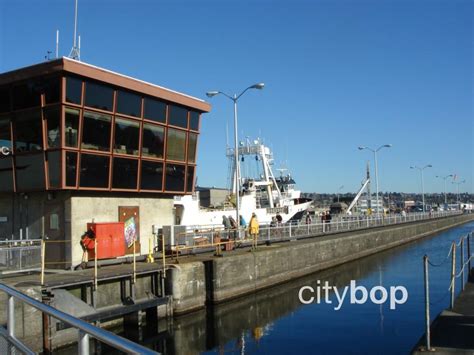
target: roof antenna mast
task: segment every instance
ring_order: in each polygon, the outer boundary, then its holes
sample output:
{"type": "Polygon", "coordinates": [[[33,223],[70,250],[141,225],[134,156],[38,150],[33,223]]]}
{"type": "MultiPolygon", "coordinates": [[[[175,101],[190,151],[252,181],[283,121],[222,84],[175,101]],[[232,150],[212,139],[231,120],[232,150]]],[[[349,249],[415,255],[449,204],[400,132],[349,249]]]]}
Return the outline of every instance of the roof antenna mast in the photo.
{"type": "Polygon", "coordinates": [[[59,57],[59,30],[57,30],[56,33],[56,49],[55,56],[57,60],[59,57]]]}
{"type": "Polygon", "coordinates": [[[76,60],[80,60],[80,49],[77,45],[76,41],[77,37],[77,26],[78,6],[78,0],[75,0],[75,10],[74,29],[74,33],[73,46],[69,55],[69,57],[76,60]]]}

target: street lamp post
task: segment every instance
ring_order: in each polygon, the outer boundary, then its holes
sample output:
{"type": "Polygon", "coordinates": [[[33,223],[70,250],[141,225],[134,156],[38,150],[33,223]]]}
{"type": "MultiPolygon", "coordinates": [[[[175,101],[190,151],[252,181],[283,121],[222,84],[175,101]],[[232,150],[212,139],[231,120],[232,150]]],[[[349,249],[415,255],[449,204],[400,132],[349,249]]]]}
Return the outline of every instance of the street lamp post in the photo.
{"type": "MultiPolygon", "coordinates": [[[[376,210],[378,215],[379,211],[379,196],[378,198],[379,192],[378,173],[378,171],[377,152],[383,148],[388,148],[392,147],[392,144],[386,144],[381,146],[376,149],[372,149],[368,147],[364,146],[359,146],[357,149],[362,150],[366,149],[374,153],[375,168],[376,184],[376,201],[377,205],[376,210]]],[[[370,195],[369,198],[371,198],[370,195]]]]}
{"type": "Polygon", "coordinates": [[[258,83],[248,87],[239,94],[235,94],[231,96],[221,91],[210,91],[206,93],[209,98],[221,94],[233,101],[234,105],[234,153],[235,167],[234,165],[235,173],[235,183],[236,205],[236,223],[240,226],[240,203],[239,199],[240,185],[240,174],[239,163],[238,140],[238,124],[237,107],[237,103],[240,97],[246,92],[250,89],[263,89],[265,85],[264,83],[258,83]]]}
{"type": "Polygon", "coordinates": [[[421,177],[422,195],[422,202],[423,212],[425,212],[426,211],[425,206],[424,187],[424,177],[423,173],[424,169],[429,168],[433,167],[431,166],[433,165],[429,164],[422,167],[414,166],[410,166],[410,169],[418,169],[420,172],[421,177]]]}
{"type": "Polygon", "coordinates": [[[459,206],[460,202],[459,187],[459,186],[467,181],[465,180],[461,180],[463,181],[457,182],[453,181],[452,184],[456,184],[457,186],[457,203],[459,206]]]}
{"type": "Polygon", "coordinates": [[[340,202],[339,197],[340,192],[344,187],[344,185],[341,185],[338,190],[337,195],[337,202],[339,203],[340,202]]]}
{"type": "Polygon", "coordinates": [[[440,178],[444,180],[444,191],[445,201],[445,205],[447,205],[447,195],[446,182],[447,178],[452,177],[453,177],[453,174],[451,174],[444,176],[439,176],[437,175],[434,177],[439,178],[440,178]]]}

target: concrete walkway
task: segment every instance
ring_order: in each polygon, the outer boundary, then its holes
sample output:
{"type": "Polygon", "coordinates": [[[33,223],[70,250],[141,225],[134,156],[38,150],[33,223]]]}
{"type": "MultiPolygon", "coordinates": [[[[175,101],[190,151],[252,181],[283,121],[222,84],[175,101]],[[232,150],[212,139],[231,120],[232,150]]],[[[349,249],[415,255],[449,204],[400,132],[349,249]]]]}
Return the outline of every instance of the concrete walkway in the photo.
{"type": "MultiPolygon", "coordinates": [[[[474,354],[474,268],[470,274],[470,278],[466,284],[465,289],[458,297],[455,301],[453,310],[448,309],[440,313],[438,317],[433,322],[431,326],[431,347],[435,349],[431,353],[440,354],[474,354]]],[[[423,336],[416,348],[413,354],[426,354],[426,351],[420,351],[420,349],[425,347],[425,336],[423,336]]]]}
{"type": "MultiPolygon", "coordinates": [[[[64,287],[72,285],[77,285],[83,283],[91,283],[94,278],[94,268],[89,268],[84,270],[66,271],[62,271],[54,270],[46,271],[45,276],[44,288],[51,288],[64,287]]],[[[99,281],[109,280],[117,278],[122,278],[128,276],[132,277],[133,273],[133,268],[132,264],[119,264],[99,267],[97,273],[99,281]]],[[[40,286],[40,273],[33,273],[28,275],[17,275],[0,279],[1,282],[17,287],[40,286]]],[[[152,263],[136,262],[136,270],[137,276],[162,270],[162,266],[159,262],[152,263]]]]}

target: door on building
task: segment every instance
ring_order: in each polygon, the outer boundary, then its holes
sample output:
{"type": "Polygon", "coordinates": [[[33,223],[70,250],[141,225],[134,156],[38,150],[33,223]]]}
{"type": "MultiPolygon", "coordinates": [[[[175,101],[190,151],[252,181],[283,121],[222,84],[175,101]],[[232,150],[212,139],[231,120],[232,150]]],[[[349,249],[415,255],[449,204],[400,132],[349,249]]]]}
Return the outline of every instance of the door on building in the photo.
{"type": "Polygon", "coordinates": [[[139,221],[139,206],[119,206],[119,222],[124,222],[125,231],[124,231],[126,247],[126,254],[133,254],[133,241],[135,241],[135,253],[140,253],[141,248],[140,247],[139,221]]]}
{"type": "Polygon", "coordinates": [[[46,255],[45,253],[46,268],[65,268],[69,266],[66,263],[66,247],[70,248],[71,246],[65,242],[64,217],[64,209],[62,201],[49,201],[45,203],[44,212],[44,234],[47,238],[45,247],[46,255]]]}

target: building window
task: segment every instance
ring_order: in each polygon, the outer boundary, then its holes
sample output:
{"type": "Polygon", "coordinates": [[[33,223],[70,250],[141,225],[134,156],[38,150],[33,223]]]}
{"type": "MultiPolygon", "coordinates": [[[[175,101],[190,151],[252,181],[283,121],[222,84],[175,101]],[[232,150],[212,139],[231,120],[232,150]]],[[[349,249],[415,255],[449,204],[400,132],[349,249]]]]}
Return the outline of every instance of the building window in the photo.
{"type": "Polygon", "coordinates": [[[189,128],[192,130],[198,131],[199,129],[199,125],[200,115],[199,113],[194,111],[190,111],[190,119],[189,128]]]}
{"type": "Polygon", "coordinates": [[[161,191],[162,189],[163,167],[163,163],[157,162],[146,161],[142,160],[141,165],[141,189],[148,190],[157,190],[161,191]]]}
{"type": "Polygon", "coordinates": [[[60,85],[60,80],[62,80],[58,77],[54,77],[56,78],[50,78],[46,80],[43,84],[44,93],[45,97],[45,102],[46,104],[57,103],[60,101],[60,90],[61,86],[60,85]]]}
{"type": "Polygon", "coordinates": [[[10,91],[8,87],[2,87],[4,88],[0,88],[0,113],[10,112],[10,91]]]}
{"type": "Polygon", "coordinates": [[[60,188],[61,186],[61,177],[60,173],[61,161],[61,151],[53,151],[47,153],[48,179],[49,177],[49,187],[56,188],[60,188]]]}
{"type": "Polygon", "coordinates": [[[66,170],[65,174],[66,180],[66,186],[73,187],[77,186],[76,185],[77,159],[78,154],[75,152],[66,152],[66,164],[65,168],[66,170]]]}
{"type": "Polygon", "coordinates": [[[23,109],[40,106],[41,104],[41,93],[42,89],[40,84],[38,82],[31,81],[27,82],[27,83],[13,87],[13,106],[14,110],[18,110],[23,109]]]}
{"type": "Polygon", "coordinates": [[[16,156],[16,175],[17,189],[18,191],[39,190],[45,190],[45,181],[44,160],[43,155],[41,152],[40,154],[26,155],[20,155],[16,156]]]}
{"type": "Polygon", "coordinates": [[[0,157],[0,192],[10,192],[14,190],[13,181],[13,169],[12,158],[10,157],[0,157]]]}
{"type": "Polygon", "coordinates": [[[164,129],[163,127],[151,124],[144,124],[143,131],[142,156],[152,157],[159,158],[163,158],[164,142],[164,129]]]}
{"type": "Polygon", "coordinates": [[[135,94],[128,92],[119,90],[117,93],[117,112],[123,114],[137,117],[141,117],[141,97],[135,94]]]}
{"type": "Polygon", "coordinates": [[[138,164],[138,160],[127,159],[121,158],[113,158],[113,180],[112,187],[119,189],[128,189],[133,190],[137,189],[138,164]]]}
{"type": "Polygon", "coordinates": [[[49,229],[52,230],[59,230],[59,217],[57,213],[53,213],[50,215],[49,222],[49,229]]]}
{"type": "Polygon", "coordinates": [[[115,133],[114,148],[114,152],[122,154],[126,154],[139,155],[139,123],[134,121],[116,118],[115,121],[115,133]]]}
{"type": "Polygon", "coordinates": [[[52,108],[48,108],[43,110],[43,115],[46,120],[47,126],[47,144],[49,148],[60,147],[61,143],[60,124],[60,107],[54,107],[52,108]]]}
{"type": "Polygon", "coordinates": [[[166,121],[166,104],[163,102],[155,99],[149,98],[145,98],[144,101],[144,118],[158,122],[165,123],[166,121]]]}
{"type": "Polygon", "coordinates": [[[42,126],[40,110],[35,110],[23,112],[17,114],[14,122],[15,138],[15,148],[16,152],[37,151],[42,150],[42,126]]]}
{"type": "Polygon", "coordinates": [[[188,144],[188,162],[193,163],[197,162],[196,161],[196,155],[197,139],[198,135],[193,133],[189,133],[188,144]]]}
{"type": "Polygon", "coordinates": [[[82,94],[82,80],[77,78],[70,77],[66,77],[66,101],[70,103],[78,104],[79,106],[82,102],[81,100],[82,94]]]}
{"type": "Polygon", "coordinates": [[[12,145],[11,135],[10,126],[10,118],[8,117],[4,117],[0,119],[0,147],[8,147],[11,151],[12,145]]]}
{"type": "Polygon", "coordinates": [[[114,90],[110,87],[100,84],[92,82],[86,82],[85,105],[91,107],[108,111],[113,111],[113,96],[114,90]]]}
{"type": "Polygon", "coordinates": [[[187,119],[188,113],[187,109],[178,106],[170,105],[169,106],[169,124],[172,125],[187,128],[187,119]]]}
{"type": "Polygon", "coordinates": [[[82,148],[87,149],[105,151],[110,151],[110,142],[111,120],[111,116],[92,112],[85,111],[83,119],[82,148]]]}
{"type": "Polygon", "coordinates": [[[78,139],[79,117],[80,111],[76,109],[69,108],[65,108],[65,143],[67,147],[71,147],[76,148],[78,147],[78,139]]]}
{"type": "Polygon", "coordinates": [[[186,133],[187,132],[169,128],[167,136],[167,151],[166,156],[168,160],[185,161],[185,149],[186,137],[186,133]]]}
{"type": "Polygon", "coordinates": [[[108,156],[95,155],[87,154],[81,154],[80,171],[80,186],[88,188],[108,188],[109,184],[109,176],[110,160],[108,156]]]}
{"type": "Polygon", "coordinates": [[[194,166],[188,166],[187,170],[186,187],[186,191],[188,192],[192,192],[194,187],[194,166]]]}
{"type": "Polygon", "coordinates": [[[184,192],[185,180],[185,166],[181,165],[171,164],[166,165],[165,189],[168,191],[184,192]]]}

